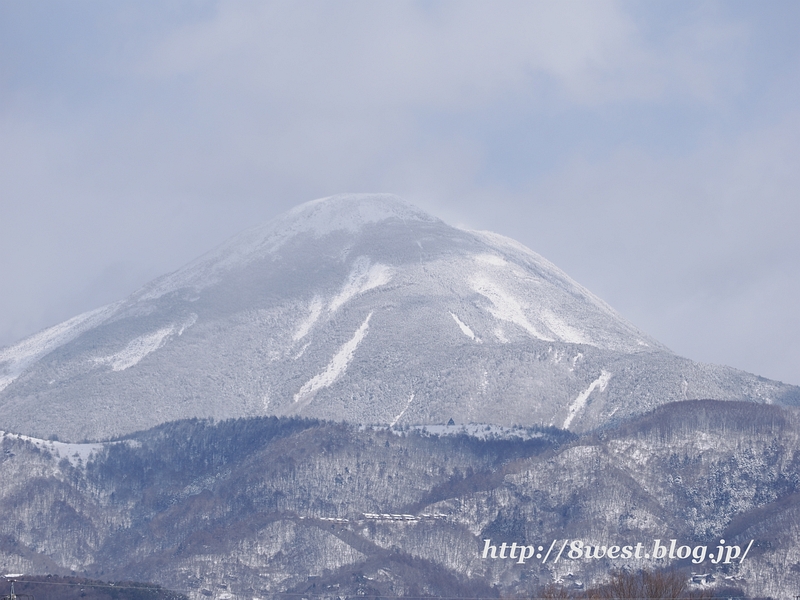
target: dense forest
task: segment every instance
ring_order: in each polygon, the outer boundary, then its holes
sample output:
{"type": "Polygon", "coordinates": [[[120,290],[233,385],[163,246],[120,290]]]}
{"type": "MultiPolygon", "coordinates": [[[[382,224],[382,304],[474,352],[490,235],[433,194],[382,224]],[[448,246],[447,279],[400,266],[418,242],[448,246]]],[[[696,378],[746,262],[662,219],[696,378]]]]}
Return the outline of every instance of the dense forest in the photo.
{"type": "Polygon", "coordinates": [[[676,568],[692,597],[726,589],[757,596],[780,596],[800,584],[800,559],[795,541],[800,533],[800,431],[796,412],[775,406],[701,401],[672,404],[618,425],[579,436],[553,428],[513,429],[438,427],[436,435],[421,428],[374,428],[312,420],[269,417],[216,422],[193,420],[174,422],[93,447],[87,455],[81,448],[3,435],[0,473],[0,564],[7,573],[29,573],[154,582],[197,599],[266,598],[282,594],[497,597],[561,593],[576,597],[611,583],[611,573],[644,573],[676,568]],[[547,547],[571,540],[594,547],[675,540],[678,547],[716,546],[722,538],[739,552],[751,541],[746,560],[694,563],[690,557],[621,560],[596,552],[591,559],[538,560],[531,557],[525,564],[482,556],[486,541],[547,547]]]}
{"type": "Polygon", "coordinates": [[[52,574],[44,576],[26,576],[15,579],[7,576],[0,584],[5,599],[10,600],[13,585],[14,596],[20,600],[188,600],[187,596],[153,584],[124,581],[110,582],[71,576],[57,576],[52,574]]]}

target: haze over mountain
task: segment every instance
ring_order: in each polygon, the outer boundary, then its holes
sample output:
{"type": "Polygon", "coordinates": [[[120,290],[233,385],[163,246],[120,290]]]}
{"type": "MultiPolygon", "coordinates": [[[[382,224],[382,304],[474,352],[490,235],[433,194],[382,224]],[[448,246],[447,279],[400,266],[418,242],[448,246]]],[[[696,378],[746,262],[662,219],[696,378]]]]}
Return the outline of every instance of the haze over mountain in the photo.
{"type": "Polygon", "coordinates": [[[800,403],[800,389],[725,367],[699,364],[676,355],[620,317],[615,311],[538,254],[501,235],[456,229],[390,194],[334,196],[306,203],[268,223],[245,232],[174,273],[159,278],[126,299],[76,317],[0,351],[0,425],[7,431],[70,440],[101,439],[188,417],[224,418],[269,415],[297,415],[384,425],[445,423],[540,424],[581,431],[608,424],[672,401],[690,399],[742,400],[793,405],[800,403]]]}

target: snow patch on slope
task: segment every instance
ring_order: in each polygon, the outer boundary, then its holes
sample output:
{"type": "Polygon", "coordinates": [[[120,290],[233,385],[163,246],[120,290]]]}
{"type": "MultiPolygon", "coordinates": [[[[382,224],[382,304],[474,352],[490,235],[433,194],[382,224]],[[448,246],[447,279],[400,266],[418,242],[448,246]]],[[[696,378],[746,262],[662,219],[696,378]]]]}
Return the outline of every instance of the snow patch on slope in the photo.
{"type": "Polygon", "coordinates": [[[591,345],[592,343],[581,331],[569,325],[562,319],[550,310],[546,309],[542,311],[542,319],[552,333],[556,335],[561,341],[576,344],[584,344],[591,345]]]}
{"type": "Polygon", "coordinates": [[[334,312],[342,305],[354,297],[369,290],[389,283],[392,277],[392,271],[390,267],[379,263],[371,264],[369,258],[365,257],[358,257],[354,262],[351,272],[347,280],[339,293],[331,301],[329,305],[329,311],[334,312]]]}
{"type": "Polygon", "coordinates": [[[507,266],[507,261],[503,258],[493,254],[478,254],[474,255],[474,259],[478,262],[494,266],[507,266]]]}
{"type": "Polygon", "coordinates": [[[310,304],[308,317],[302,322],[296,331],[293,336],[293,341],[297,342],[298,341],[307,335],[320,316],[323,308],[323,301],[319,296],[315,296],[310,304]]]}
{"type": "Polygon", "coordinates": [[[108,445],[122,442],[96,443],[67,443],[41,439],[23,435],[0,431],[0,439],[22,440],[30,443],[41,450],[45,450],[59,458],[67,458],[73,466],[78,466],[87,462],[93,454],[101,450],[108,445]]]}
{"type": "Polygon", "coordinates": [[[120,352],[107,356],[93,359],[96,364],[107,364],[111,366],[113,371],[120,371],[125,370],[137,364],[146,356],[162,347],[172,335],[180,335],[197,320],[197,315],[193,313],[182,323],[172,325],[138,337],[130,341],[120,352]]]}
{"type": "Polygon", "coordinates": [[[344,344],[334,356],[323,372],[314,377],[301,387],[301,388],[294,396],[294,402],[296,403],[307,399],[320,389],[330,386],[343,374],[352,360],[354,353],[358,346],[367,334],[369,321],[373,313],[371,311],[367,316],[365,320],[349,341],[344,344]]]}
{"type": "Polygon", "coordinates": [[[513,323],[524,329],[532,336],[544,341],[554,341],[553,339],[542,334],[528,319],[519,301],[501,287],[497,283],[482,275],[476,275],[470,282],[473,290],[487,298],[493,304],[487,310],[497,319],[513,323]]]}
{"type": "Polygon", "coordinates": [[[392,421],[389,426],[391,428],[399,421],[410,406],[416,394],[412,392],[408,400],[406,405],[403,409],[392,421]]]}
{"type": "MultiPolygon", "coordinates": [[[[457,324],[464,335],[474,341],[477,339],[473,331],[464,323],[459,319],[459,317],[452,312],[448,314],[450,314],[457,324]]],[[[479,338],[477,341],[480,342],[479,338]]]]}
{"type": "Polygon", "coordinates": [[[24,340],[13,346],[0,350],[0,390],[4,389],[15,379],[24,372],[26,368],[57,348],[71,341],[84,332],[100,324],[108,318],[121,303],[120,302],[83,313],[64,322],[44,330],[24,340]]]}
{"type": "Polygon", "coordinates": [[[570,406],[568,411],[568,415],[564,421],[561,429],[568,429],[573,419],[585,405],[588,398],[595,389],[599,388],[601,392],[605,389],[612,375],[612,374],[601,369],[601,375],[590,384],[588,388],[579,394],[570,406]]]}
{"type": "Polygon", "coordinates": [[[190,313],[187,319],[182,322],[179,326],[177,333],[178,336],[181,336],[184,332],[187,329],[195,324],[198,318],[198,315],[194,313],[190,313]]]}
{"type": "Polygon", "coordinates": [[[174,326],[170,326],[136,338],[130,341],[121,351],[111,355],[94,359],[95,364],[107,364],[111,366],[113,371],[121,371],[131,367],[141,361],[144,357],[158,349],[166,343],[166,338],[174,332],[174,326]]]}
{"type": "MultiPolygon", "coordinates": [[[[596,311],[597,316],[604,315],[609,323],[619,328],[618,334],[628,338],[621,343],[617,340],[605,338],[602,334],[592,336],[592,342],[585,342],[598,347],[626,352],[634,352],[638,349],[645,349],[671,351],[655,340],[650,339],[634,326],[623,319],[611,306],[575,281],[555,265],[518,241],[490,231],[465,230],[503,256],[513,256],[513,261],[506,264],[513,269],[519,263],[527,272],[534,272],[551,286],[568,292],[581,303],[589,303],[596,311]],[[634,336],[640,339],[633,348],[628,340],[634,336]]],[[[551,305],[550,308],[559,311],[558,305],[551,305]]],[[[488,253],[482,256],[493,256],[488,253]]]]}

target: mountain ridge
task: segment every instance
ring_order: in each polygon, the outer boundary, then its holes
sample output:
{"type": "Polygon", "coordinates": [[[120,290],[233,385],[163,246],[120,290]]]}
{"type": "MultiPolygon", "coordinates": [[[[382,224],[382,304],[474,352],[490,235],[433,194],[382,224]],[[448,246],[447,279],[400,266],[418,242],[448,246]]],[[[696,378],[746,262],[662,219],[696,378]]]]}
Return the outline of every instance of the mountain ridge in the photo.
{"type": "Polygon", "coordinates": [[[357,574],[360,581],[382,582],[382,595],[469,597],[468,589],[482,589],[498,597],[535,597],[548,583],[559,582],[579,593],[582,584],[602,583],[614,570],[667,569],[700,576],[691,589],[705,591],[711,582],[740,586],[752,597],[786,597],[800,582],[798,445],[800,426],[798,411],[783,407],[720,401],[690,401],[666,404],[601,431],[577,435],[558,430],[540,430],[532,439],[433,434],[411,428],[373,428],[308,419],[265,417],[213,422],[195,419],[167,423],[116,442],[84,447],[82,455],[61,444],[1,434],[0,487],[0,563],[7,572],[76,573],[91,577],[138,578],[186,592],[193,600],[272,597],[297,590],[341,597],[358,595],[342,578],[357,574]],[[486,541],[548,546],[565,539],[595,545],[643,543],[649,549],[655,539],[708,548],[702,565],[674,558],[602,556],[545,560],[494,560],[482,554],[486,541]],[[747,560],[736,564],[715,564],[710,558],[720,539],[743,548],[753,542],[747,560]]]}
{"type": "Polygon", "coordinates": [[[459,422],[556,426],[581,432],[645,411],[665,402],[692,398],[729,399],[800,404],[800,389],[725,367],[704,365],[681,358],[622,318],[616,311],[535,252],[500,234],[456,229],[391,194],[345,194],[307,202],[266,223],[243,232],[176,271],[152,281],[126,299],[76,317],[0,351],[0,427],[19,433],[77,441],[105,439],[181,418],[229,418],[268,415],[293,415],[387,425],[444,423],[453,418],[459,422]]]}

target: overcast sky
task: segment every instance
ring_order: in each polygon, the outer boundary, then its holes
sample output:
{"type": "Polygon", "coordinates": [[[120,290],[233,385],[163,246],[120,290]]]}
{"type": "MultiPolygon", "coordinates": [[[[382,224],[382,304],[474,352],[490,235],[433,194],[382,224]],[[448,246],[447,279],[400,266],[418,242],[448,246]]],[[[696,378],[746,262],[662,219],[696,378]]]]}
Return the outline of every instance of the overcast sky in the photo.
{"type": "Polygon", "coordinates": [[[726,364],[790,383],[800,383],[800,2],[439,2],[45,1],[0,1],[0,346],[82,312],[121,298],[154,277],[177,268],[242,229],[271,218],[298,203],[339,192],[394,191],[452,224],[496,231],[524,242],[615,307],[623,316],[679,353],[699,361],[726,364]]]}

